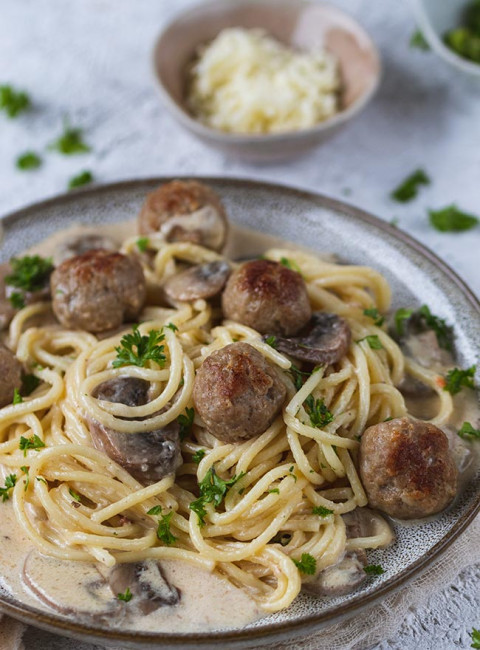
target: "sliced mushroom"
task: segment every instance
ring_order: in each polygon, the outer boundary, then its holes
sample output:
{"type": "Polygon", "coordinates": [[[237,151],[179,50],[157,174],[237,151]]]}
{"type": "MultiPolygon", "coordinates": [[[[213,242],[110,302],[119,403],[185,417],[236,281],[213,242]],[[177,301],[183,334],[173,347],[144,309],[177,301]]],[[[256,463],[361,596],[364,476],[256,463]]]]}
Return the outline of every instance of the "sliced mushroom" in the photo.
{"type": "Polygon", "coordinates": [[[113,615],[117,619],[124,616],[124,610],[107,582],[99,572],[94,564],[86,562],[72,562],[46,556],[34,550],[28,554],[24,563],[22,576],[25,583],[29,588],[43,603],[65,615],[73,615],[77,617],[93,619],[97,621],[108,621],[113,615]]]}
{"type": "Polygon", "coordinates": [[[118,246],[111,238],[99,234],[94,231],[89,231],[78,234],[68,236],[57,244],[53,253],[53,261],[55,266],[59,266],[63,262],[68,259],[84,253],[90,250],[101,249],[114,252],[118,250],[118,246]]]}
{"type": "Polygon", "coordinates": [[[172,300],[182,302],[213,298],[221,292],[231,272],[230,265],[225,261],[214,261],[214,262],[198,265],[171,277],[165,282],[164,287],[165,294],[172,300]]]}
{"type": "MultiPolygon", "coordinates": [[[[179,436],[179,425],[176,419],[163,428],[143,433],[125,433],[116,431],[103,425],[94,419],[89,419],[89,428],[94,446],[105,453],[113,460],[122,466],[142,483],[150,483],[158,481],[175,471],[182,461],[179,436]]],[[[130,377],[119,377],[100,384],[94,394],[97,399],[134,406],[146,405],[148,399],[149,382],[141,379],[130,377]]]]}
{"type": "MultiPolygon", "coordinates": [[[[316,364],[329,365],[337,362],[344,357],[348,350],[351,340],[351,331],[347,322],[336,314],[323,312],[314,312],[309,323],[297,336],[288,338],[280,337],[275,337],[275,346],[277,350],[300,361],[316,364]]],[[[264,339],[270,338],[264,335],[264,339]]]]}
{"type": "Polygon", "coordinates": [[[172,606],[178,604],[181,598],[181,592],[175,587],[170,585],[164,576],[158,563],[153,560],[147,560],[142,562],[131,564],[120,564],[111,569],[107,577],[111,589],[114,594],[125,593],[127,587],[132,594],[131,605],[142,614],[146,615],[164,606],[172,606]]]}
{"type": "Polygon", "coordinates": [[[22,383],[22,365],[12,351],[0,344],[0,408],[12,403],[15,389],[20,390],[22,383]]]}

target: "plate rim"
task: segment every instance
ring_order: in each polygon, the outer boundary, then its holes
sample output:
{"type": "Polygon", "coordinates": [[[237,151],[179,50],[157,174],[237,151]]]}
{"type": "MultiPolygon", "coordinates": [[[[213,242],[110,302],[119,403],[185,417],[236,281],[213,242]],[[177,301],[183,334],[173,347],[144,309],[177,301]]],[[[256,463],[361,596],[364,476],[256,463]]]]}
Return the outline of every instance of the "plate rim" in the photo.
{"type": "MultiPolygon", "coordinates": [[[[25,623],[78,639],[111,643],[126,642],[129,647],[157,647],[161,641],[163,648],[180,648],[209,647],[213,643],[228,643],[230,647],[240,647],[245,644],[262,642],[269,643],[290,637],[305,635],[370,607],[378,600],[397,591],[442,554],[472,522],[480,511],[480,492],[462,516],[443,537],[429,551],[376,590],[362,596],[358,600],[338,605],[334,613],[330,612],[311,614],[302,619],[269,623],[267,627],[258,626],[245,629],[205,632],[172,633],[110,630],[65,619],[20,602],[9,602],[0,595],[0,611],[25,623]]],[[[29,216],[36,211],[73,201],[78,197],[87,195],[93,197],[114,191],[133,190],[146,185],[154,186],[177,179],[190,179],[226,187],[230,185],[252,187],[272,192],[281,191],[297,198],[309,200],[321,208],[343,213],[357,221],[372,225],[405,245],[425,258],[449,278],[480,316],[480,300],[457,273],[431,250],[407,233],[364,210],[339,199],[311,190],[287,184],[242,177],[181,174],[183,175],[142,177],[87,187],[59,194],[41,201],[35,202],[1,216],[0,225],[2,230],[29,216]]]]}

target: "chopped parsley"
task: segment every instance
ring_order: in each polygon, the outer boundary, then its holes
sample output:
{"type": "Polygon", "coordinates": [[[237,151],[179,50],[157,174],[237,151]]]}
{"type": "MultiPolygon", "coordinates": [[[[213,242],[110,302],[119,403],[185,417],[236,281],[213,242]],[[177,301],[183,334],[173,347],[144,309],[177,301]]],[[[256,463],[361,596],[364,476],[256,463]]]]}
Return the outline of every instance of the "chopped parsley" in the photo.
{"type": "Polygon", "coordinates": [[[410,47],[419,49],[423,51],[429,51],[430,47],[423,34],[421,30],[417,29],[412,35],[410,39],[410,47]]]}
{"type": "Polygon", "coordinates": [[[437,341],[440,347],[447,350],[452,351],[453,347],[453,329],[451,326],[447,325],[445,320],[438,317],[431,313],[430,308],[426,305],[422,305],[416,314],[418,315],[426,328],[434,331],[436,335],[437,341]]]}
{"type": "Polygon", "coordinates": [[[417,196],[419,187],[421,185],[430,185],[430,179],[423,169],[418,169],[407,177],[391,194],[391,198],[401,203],[407,202],[413,199],[417,196]]]}
{"type": "Polygon", "coordinates": [[[41,382],[40,378],[32,374],[26,374],[22,376],[22,393],[27,396],[31,394],[38,386],[41,382]]]}
{"type": "Polygon", "coordinates": [[[204,526],[206,513],[205,504],[212,502],[215,508],[221,504],[229,489],[235,485],[244,475],[244,472],[226,481],[220,478],[216,473],[214,467],[210,467],[203,480],[199,483],[200,497],[196,500],[190,503],[189,508],[197,514],[198,518],[198,522],[200,526],[204,526]]]}
{"type": "Polygon", "coordinates": [[[313,507],[312,512],[313,514],[318,515],[322,517],[326,517],[334,513],[334,511],[323,506],[317,506],[313,507]]]}
{"type": "Polygon", "coordinates": [[[312,426],[318,428],[322,428],[334,420],[334,415],[329,410],[322,399],[316,399],[310,394],[305,400],[304,404],[312,426]]]}
{"type": "Polygon", "coordinates": [[[316,571],[316,560],[311,554],[307,553],[302,553],[301,560],[296,560],[292,558],[293,561],[299,570],[301,572],[308,575],[314,575],[316,571]]]}
{"type": "Polygon", "coordinates": [[[453,395],[458,394],[463,387],[475,389],[474,378],[473,380],[476,370],[476,366],[472,365],[469,369],[465,370],[454,368],[448,372],[445,378],[445,383],[444,390],[449,392],[453,395]]]}
{"type": "Polygon", "coordinates": [[[294,384],[298,392],[303,385],[304,381],[304,377],[310,376],[310,373],[305,372],[301,371],[298,367],[292,364],[289,370],[294,384]]]}
{"type": "Polygon", "coordinates": [[[94,179],[92,172],[88,170],[84,170],[75,176],[70,179],[68,185],[68,189],[73,189],[92,183],[94,179]]]}
{"type": "Polygon", "coordinates": [[[381,316],[377,308],[373,307],[372,308],[364,309],[363,313],[365,316],[369,317],[374,321],[374,325],[378,326],[379,327],[383,324],[385,320],[383,316],[381,316]]]}
{"type": "Polygon", "coordinates": [[[23,399],[19,392],[17,388],[14,388],[13,399],[12,403],[15,405],[19,404],[23,402],[23,399]]]}
{"type": "Polygon", "coordinates": [[[378,336],[379,335],[369,335],[359,340],[358,339],[357,343],[361,343],[361,342],[366,340],[370,348],[376,350],[381,349],[384,347],[383,346],[378,336]]]}
{"type": "Polygon", "coordinates": [[[36,480],[45,484],[45,485],[49,485],[48,484],[45,478],[41,476],[37,476],[36,479],[36,480]]]}
{"type": "Polygon", "coordinates": [[[479,222],[479,218],[476,216],[462,211],[455,205],[453,204],[443,209],[437,210],[429,210],[429,216],[430,224],[437,230],[441,232],[460,232],[469,230],[476,226],[479,222]]]}
{"type": "Polygon", "coordinates": [[[395,312],[394,319],[395,327],[398,335],[403,336],[404,334],[404,327],[405,321],[409,319],[414,312],[414,309],[400,308],[395,312]]]}
{"type": "Polygon", "coordinates": [[[21,170],[25,171],[37,169],[41,166],[42,160],[39,155],[32,151],[29,151],[22,154],[17,158],[16,163],[16,167],[21,170]]]}
{"type": "Polygon", "coordinates": [[[475,429],[470,422],[464,422],[461,428],[457,432],[459,436],[467,440],[480,439],[480,429],[475,429]]]}
{"type": "Polygon", "coordinates": [[[145,237],[142,237],[137,239],[136,243],[137,247],[140,251],[140,252],[144,252],[148,249],[149,243],[149,238],[145,237]]]}
{"type": "Polygon", "coordinates": [[[71,496],[75,501],[80,503],[81,499],[80,495],[74,490],[71,487],[69,490],[70,497],[71,496]]]}
{"type": "Polygon", "coordinates": [[[82,129],[71,127],[65,120],[63,133],[53,142],[49,146],[49,150],[54,150],[64,155],[72,155],[86,153],[90,151],[90,147],[82,140],[82,129]]]}
{"type": "Polygon", "coordinates": [[[363,568],[364,572],[368,575],[375,576],[381,575],[385,572],[381,565],[368,565],[363,568]]]}
{"type": "Polygon", "coordinates": [[[459,56],[475,63],[480,63],[480,4],[479,0],[475,0],[468,4],[463,12],[462,23],[460,26],[449,31],[445,34],[444,39],[446,45],[459,56]]]}
{"type": "Polygon", "coordinates": [[[272,335],[270,335],[264,339],[266,344],[275,349],[276,349],[276,336],[272,335]]]}
{"type": "Polygon", "coordinates": [[[194,464],[199,464],[206,454],[206,451],[203,449],[199,449],[193,454],[192,458],[192,462],[196,463],[194,464]]]}
{"type": "Polygon", "coordinates": [[[178,539],[171,533],[170,528],[170,521],[173,515],[173,511],[171,511],[165,515],[162,514],[162,507],[158,505],[151,508],[146,514],[161,517],[158,523],[157,534],[158,539],[162,541],[165,545],[170,546],[174,544],[178,539]]]}
{"type": "Polygon", "coordinates": [[[24,484],[24,491],[26,492],[28,488],[30,480],[29,475],[29,468],[26,466],[21,466],[20,468],[21,470],[24,474],[26,478],[25,477],[24,484]]]}
{"type": "Polygon", "coordinates": [[[133,333],[124,335],[120,342],[120,346],[114,348],[117,353],[117,358],[113,361],[112,366],[116,368],[128,365],[133,365],[141,367],[145,367],[149,360],[153,361],[161,367],[165,364],[164,346],[159,344],[164,340],[164,334],[157,330],[153,330],[149,331],[148,335],[141,335],[137,326],[133,326],[133,333]]]}
{"type": "Polygon", "coordinates": [[[472,628],[472,632],[470,634],[472,642],[471,646],[469,647],[476,649],[480,649],[480,630],[475,629],[477,628],[472,628]]]}
{"type": "Polygon", "coordinates": [[[277,488],[273,488],[268,491],[269,494],[280,494],[280,490],[277,488]]]}
{"type": "Polygon", "coordinates": [[[12,273],[5,277],[5,283],[10,286],[30,292],[34,292],[44,288],[53,270],[52,258],[45,259],[37,255],[32,256],[25,256],[21,258],[13,258],[9,261],[12,268],[12,273]]]}
{"type": "Polygon", "coordinates": [[[128,602],[132,599],[133,595],[131,592],[129,587],[127,587],[125,592],[123,593],[118,593],[117,595],[117,599],[124,602],[128,602]]]}
{"type": "Polygon", "coordinates": [[[280,263],[287,268],[298,273],[302,276],[301,270],[298,264],[293,260],[291,260],[285,257],[280,258],[280,263]]]}
{"type": "Polygon", "coordinates": [[[179,328],[173,323],[169,323],[164,326],[168,328],[172,331],[175,332],[179,331],[179,328]]]}
{"type": "Polygon", "coordinates": [[[162,510],[162,507],[159,505],[157,505],[148,510],[147,515],[157,516],[161,514],[162,510]]]}
{"type": "Polygon", "coordinates": [[[184,440],[186,436],[190,434],[194,423],[195,412],[193,407],[186,407],[185,413],[178,416],[177,420],[180,426],[179,437],[180,435],[180,440],[184,440]]]}
{"type": "Polygon", "coordinates": [[[22,294],[18,292],[14,292],[9,295],[9,300],[14,309],[19,310],[25,307],[25,302],[24,298],[22,294]]]}
{"type": "Polygon", "coordinates": [[[10,496],[9,491],[13,489],[17,482],[17,478],[16,474],[11,474],[6,477],[5,482],[5,486],[0,488],[0,496],[2,499],[2,503],[8,500],[10,496]]]}
{"type": "Polygon", "coordinates": [[[29,96],[23,91],[16,90],[10,85],[0,85],[0,110],[4,110],[9,118],[15,118],[20,113],[28,109],[31,104],[29,96]]]}
{"type": "Polygon", "coordinates": [[[35,434],[29,438],[25,438],[24,436],[21,436],[19,442],[19,449],[24,451],[24,458],[26,455],[28,450],[34,450],[38,451],[40,449],[45,447],[45,443],[41,440],[37,434],[35,434]]]}

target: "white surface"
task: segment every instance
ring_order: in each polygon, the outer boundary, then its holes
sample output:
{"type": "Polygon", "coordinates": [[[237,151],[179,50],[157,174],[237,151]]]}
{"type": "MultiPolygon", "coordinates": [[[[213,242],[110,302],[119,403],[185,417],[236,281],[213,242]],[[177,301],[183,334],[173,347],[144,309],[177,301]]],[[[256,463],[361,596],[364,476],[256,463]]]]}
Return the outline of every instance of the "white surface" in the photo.
{"type": "MultiPolygon", "coordinates": [[[[52,0],[0,0],[0,83],[10,82],[28,90],[35,105],[32,111],[12,121],[0,114],[0,215],[63,191],[69,178],[83,169],[91,169],[99,182],[157,175],[213,174],[261,178],[309,188],[344,199],[389,220],[397,216],[400,226],[426,244],[448,263],[480,294],[479,254],[480,228],[465,234],[441,234],[429,228],[426,210],[455,202],[464,209],[480,215],[480,85],[461,77],[432,54],[410,49],[408,43],[415,26],[407,4],[389,0],[335,0],[359,18],[379,45],[384,64],[384,78],[380,91],[366,111],[341,134],[307,158],[281,165],[257,167],[234,161],[208,149],[179,128],[162,108],[153,84],[149,58],[155,36],[174,11],[189,4],[187,0],[83,0],[75,2],[52,0]],[[82,126],[93,152],[82,156],[63,157],[44,148],[59,135],[64,114],[77,126],[82,126]],[[422,190],[417,201],[404,205],[392,203],[387,196],[397,183],[418,167],[424,167],[432,178],[432,186],[422,190]],[[36,172],[18,172],[13,164],[18,154],[31,149],[44,152],[44,166],[36,172]]],[[[468,648],[471,627],[480,627],[480,552],[471,566],[426,609],[409,615],[395,639],[385,640],[376,650],[468,648]]],[[[26,638],[28,650],[65,650],[66,642],[48,634],[30,630],[26,638]]],[[[92,645],[75,643],[76,650],[94,650],[92,645]]]]}

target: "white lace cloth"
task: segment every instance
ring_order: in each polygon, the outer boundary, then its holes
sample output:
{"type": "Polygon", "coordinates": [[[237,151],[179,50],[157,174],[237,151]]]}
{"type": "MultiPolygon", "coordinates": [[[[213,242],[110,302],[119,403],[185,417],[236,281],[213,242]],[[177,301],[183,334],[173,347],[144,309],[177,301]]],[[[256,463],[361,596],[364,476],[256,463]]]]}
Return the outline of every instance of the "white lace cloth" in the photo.
{"type": "MultiPolygon", "coordinates": [[[[0,0],[0,84],[9,82],[27,88],[35,105],[29,115],[10,121],[0,114],[0,214],[64,191],[69,178],[83,169],[91,169],[99,183],[134,177],[200,174],[245,176],[302,186],[345,199],[388,220],[398,217],[399,226],[426,244],[455,269],[480,295],[478,260],[480,229],[459,235],[444,235],[429,228],[426,210],[456,202],[464,209],[479,213],[480,84],[471,84],[431,55],[409,48],[408,43],[415,26],[407,3],[390,0],[331,0],[356,16],[365,25],[380,48],[384,66],[384,80],[377,96],[362,116],[309,157],[285,164],[260,167],[229,159],[199,143],[174,124],[159,102],[148,63],[155,35],[174,12],[198,0],[83,0],[79,2],[57,2],[53,0],[0,0]],[[83,156],[62,157],[45,151],[45,146],[59,135],[63,116],[68,115],[75,126],[82,126],[93,152],[83,156]],[[433,181],[415,201],[406,205],[393,204],[387,195],[397,183],[419,166],[426,169],[433,181]],[[36,172],[18,172],[13,162],[21,152],[32,149],[41,152],[45,164],[36,172]]],[[[309,638],[306,645],[292,644],[296,648],[347,648],[355,637],[360,648],[376,643],[375,650],[446,650],[470,647],[469,632],[473,626],[480,628],[480,567],[479,528],[478,521],[441,560],[440,564],[379,607],[332,632],[309,638]]],[[[93,646],[28,628],[24,636],[26,650],[94,650],[93,646]]],[[[0,650],[16,650],[24,628],[3,618],[0,623],[0,650]]]]}

